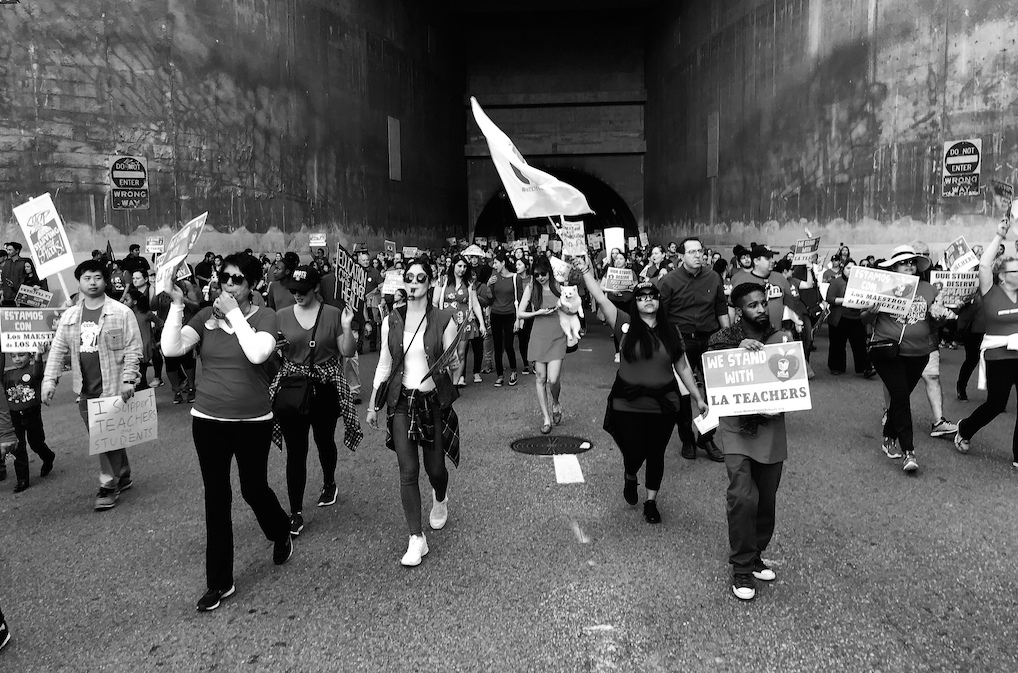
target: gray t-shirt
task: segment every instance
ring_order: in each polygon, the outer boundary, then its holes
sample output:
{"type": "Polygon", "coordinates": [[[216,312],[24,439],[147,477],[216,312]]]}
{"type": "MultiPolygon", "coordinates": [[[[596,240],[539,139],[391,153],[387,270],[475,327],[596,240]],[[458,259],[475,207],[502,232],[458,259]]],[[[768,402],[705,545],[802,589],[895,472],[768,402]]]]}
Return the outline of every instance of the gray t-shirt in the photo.
{"type": "Polygon", "coordinates": [[[80,394],[83,399],[90,399],[102,397],[103,384],[99,352],[99,324],[104,307],[89,309],[83,306],[81,314],[79,358],[82,380],[82,386],[80,394]]]}

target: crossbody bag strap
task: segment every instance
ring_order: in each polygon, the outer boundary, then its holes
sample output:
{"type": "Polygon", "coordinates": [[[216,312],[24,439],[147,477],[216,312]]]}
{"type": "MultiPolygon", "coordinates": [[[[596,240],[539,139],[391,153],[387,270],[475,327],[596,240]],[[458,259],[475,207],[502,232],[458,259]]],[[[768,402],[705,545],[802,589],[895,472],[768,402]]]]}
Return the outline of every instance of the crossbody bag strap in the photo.
{"type": "Polygon", "coordinates": [[[308,365],[310,370],[314,363],[314,355],[316,346],[316,342],[315,338],[322,313],[324,309],[324,302],[320,302],[319,312],[317,312],[316,319],[314,324],[309,342],[309,356],[308,365]]]}
{"type": "Polygon", "coordinates": [[[409,343],[407,343],[397,364],[393,366],[392,371],[395,371],[402,363],[408,351],[427,317],[427,311],[426,311],[412,337],[409,343]]]}

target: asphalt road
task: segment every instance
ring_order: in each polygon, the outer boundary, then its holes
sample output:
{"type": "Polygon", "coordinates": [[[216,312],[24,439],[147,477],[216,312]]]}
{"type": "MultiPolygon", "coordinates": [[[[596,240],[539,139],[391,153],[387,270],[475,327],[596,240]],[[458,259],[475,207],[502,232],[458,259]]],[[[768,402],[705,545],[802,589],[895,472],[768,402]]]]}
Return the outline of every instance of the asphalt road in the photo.
{"type": "MultiPolygon", "coordinates": [[[[826,337],[814,355],[813,410],[789,415],[790,450],[779,495],[777,532],[767,555],[779,577],[748,604],[731,596],[724,503],[726,477],[722,464],[680,459],[676,440],[670,447],[659,504],[664,522],[652,527],[622,499],[621,458],[600,425],[614,368],[608,331],[597,327],[567,360],[564,389],[565,421],[555,432],[590,438],[595,448],[579,457],[585,483],[559,485],[550,458],[515,454],[509,441],[537,432],[541,422],[530,376],[516,388],[494,389],[491,374],[456,403],[462,421],[463,461],[451,475],[449,525],[428,535],[430,553],[419,568],[406,569],[397,563],[406,546],[395,456],[383,447],[384,431],[370,432],[356,455],[340,449],[340,501],[330,509],[313,507],[322,476],[311,451],[305,530],[288,565],[278,567],[235,483],[236,594],[210,615],[194,611],[205,586],[203,500],[187,405],[172,406],[168,387],[159,389],[160,441],[130,449],[135,485],[110,512],[92,512],[97,474],[67,382],[45,416],[51,446],[59,453],[54,474],[41,480],[33,459],[33,488],[15,496],[13,474],[0,485],[0,599],[14,636],[0,656],[0,671],[971,671],[1018,670],[1014,632],[1017,471],[1010,466],[1011,411],[975,438],[971,455],[958,455],[950,442],[918,434],[919,475],[910,477],[879,451],[880,383],[826,373],[826,337]]],[[[970,403],[954,400],[953,385],[963,352],[944,350],[947,416],[956,421],[985,398],[970,385],[970,403]]],[[[272,453],[269,481],[284,499],[283,455],[272,453]]],[[[918,430],[928,429],[932,415],[921,391],[913,397],[918,430]]],[[[362,356],[364,379],[370,380],[376,357],[362,356]]]]}

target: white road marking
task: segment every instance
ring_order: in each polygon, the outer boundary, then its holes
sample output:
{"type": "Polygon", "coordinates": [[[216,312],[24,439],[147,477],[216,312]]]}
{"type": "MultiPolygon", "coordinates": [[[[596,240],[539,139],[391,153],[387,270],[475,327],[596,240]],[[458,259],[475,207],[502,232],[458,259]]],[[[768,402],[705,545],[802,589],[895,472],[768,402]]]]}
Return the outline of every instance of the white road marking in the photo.
{"type": "Polygon", "coordinates": [[[582,628],[586,632],[611,631],[615,629],[615,627],[611,625],[605,624],[600,624],[598,625],[589,626],[582,628]]]}
{"type": "Polygon", "coordinates": [[[577,539],[580,544],[589,544],[590,538],[587,536],[579,525],[577,521],[571,521],[571,527],[577,539]]]}
{"type": "Polygon", "coordinates": [[[558,454],[553,456],[557,482],[561,484],[576,483],[584,483],[583,475],[576,454],[558,454]]]}

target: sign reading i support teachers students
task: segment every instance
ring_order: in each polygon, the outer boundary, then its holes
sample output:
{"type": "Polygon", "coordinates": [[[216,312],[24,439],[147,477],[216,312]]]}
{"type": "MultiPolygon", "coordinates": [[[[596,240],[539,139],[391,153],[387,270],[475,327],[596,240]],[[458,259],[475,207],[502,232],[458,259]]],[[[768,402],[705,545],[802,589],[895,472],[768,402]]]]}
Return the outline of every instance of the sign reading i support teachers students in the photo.
{"type": "Polygon", "coordinates": [[[764,345],[763,350],[731,349],[710,351],[702,355],[704,378],[710,417],[725,417],[809,410],[812,406],[804,353],[801,341],[764,345]]]}
{"type": "Polygon", "coordinates": [[[880,312],[902,317],[908,313],[916,293],[919,280],[917,276],[897,273],[874,268],[856,266],[851,269],[843,304],[846,308],[865,308],[874,303],[878,304],[880,312]]]}
{"type": "Polygon", "coordinates": [[[154,388],[138,392],[126,402],[119,396],[88,399],[89,454],[94,455],[133,446],[158,439],[158,423],[154,388]]]}

